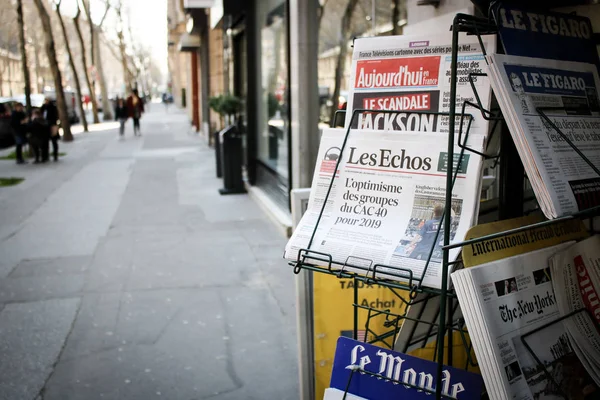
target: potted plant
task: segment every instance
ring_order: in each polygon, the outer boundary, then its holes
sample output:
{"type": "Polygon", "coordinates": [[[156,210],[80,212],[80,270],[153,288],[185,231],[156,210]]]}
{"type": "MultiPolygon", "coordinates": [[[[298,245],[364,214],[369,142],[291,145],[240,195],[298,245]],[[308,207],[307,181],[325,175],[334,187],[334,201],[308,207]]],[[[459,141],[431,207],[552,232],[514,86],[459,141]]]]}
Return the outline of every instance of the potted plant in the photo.
{"type": "Polygon", "coordinates": [[[230,124],[234,123],[237,116],[241,110],[242,106],[241,99],[233,95],[229,94],[215,96],[209,99],[209,107],[219,114],[221,118],[221,125],[224,127],[225,123],[230,124]]]}

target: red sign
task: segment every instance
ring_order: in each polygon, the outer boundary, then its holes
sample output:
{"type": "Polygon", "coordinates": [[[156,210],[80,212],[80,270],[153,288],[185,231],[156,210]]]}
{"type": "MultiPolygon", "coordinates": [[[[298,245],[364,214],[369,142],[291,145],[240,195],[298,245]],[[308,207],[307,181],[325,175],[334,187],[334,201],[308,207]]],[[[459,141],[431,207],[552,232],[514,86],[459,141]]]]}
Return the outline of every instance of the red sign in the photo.
{"type": "Polygon", "coordinates": [[[415,94],[395,95],[387,97],[363,98],[363,108],[371,110],[414,110],[427,111],[431,109],[431,96],[429,92],[415,94]]]}
{"type": "Polygon", "coordinates": [[[439,72],[440,56],[432,56],[430,57],[402,58],[395,59],[367,60],[358,61],[355,84],[355,88],[359,89],[364,88],[392,88],[405,87],[434,86],[438,85],[439,79],[439,72]]]}
{"type": "Polygon", "coordinates": [[[574,260],[578,281],[583,301],[587,310],[591,312],[595,319],[600,323],[600,299],[597,294],[589,274],[581,256],[576,256],[574,260]]]}

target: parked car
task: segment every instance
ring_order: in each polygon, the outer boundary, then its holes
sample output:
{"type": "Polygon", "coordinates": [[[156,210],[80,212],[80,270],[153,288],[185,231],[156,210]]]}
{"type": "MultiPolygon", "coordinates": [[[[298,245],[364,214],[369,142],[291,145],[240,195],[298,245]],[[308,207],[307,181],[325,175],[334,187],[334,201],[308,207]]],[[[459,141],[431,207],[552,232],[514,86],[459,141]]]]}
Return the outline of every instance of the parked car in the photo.
{"type": "MultiPolygon", "coordinates": [[[[332,107],[335,107],[336,110],[345,110],[347,103],[349,99],[349,91],[340,91],[336,105],[329,97],[330,95],[328,89],[325,92],[325,88],[319,88],[320,96],[320,118],[321,122],[329,123],[330,113],[332,107]]],[[[336,122],[343,121],[343,117],[337,117],[341,119],[336,122]]]]}
{"type": "MultiPolygon", "coordinates": [[[[76,102],[76,95],[74,91],[70,90],[64,90],[65,100],[70,123],[76,123],[80,121],[79,117],[76,110],[77,107],[76,102]]],[[[49,90],[47,88],[42,96],[43,98],[48,97],[52,100],[56,102],[56,94],[54,90],[49,90]]]]}
{"type": "MultiPolygon", "coordinates": [[[[46,97],[42,94],[31,94],[30,96],[31,104],[32,108],[39,108],[43,105],[45,98],[46,97]]],[[[12,97],[11,101],[22,103],[25,107],[26,103],[26,98],[25,94],[19,94],[12,97]]]]}

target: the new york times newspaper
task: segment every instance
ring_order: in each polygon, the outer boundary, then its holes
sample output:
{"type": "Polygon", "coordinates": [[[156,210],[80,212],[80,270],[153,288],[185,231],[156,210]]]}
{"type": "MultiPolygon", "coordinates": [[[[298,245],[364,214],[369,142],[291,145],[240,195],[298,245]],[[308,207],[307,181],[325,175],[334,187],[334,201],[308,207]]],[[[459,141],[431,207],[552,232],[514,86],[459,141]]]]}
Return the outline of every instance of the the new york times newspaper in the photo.
{"type": "MultiPolygon", "coordinates": [[[[411,111],[448,112],[450,103],[451,45],[452,34],[448,33],[412,36],[408,35],[388,37],[360,38],[355,40],[354,45],[352,70],[346,116],[346,127],[350,124],[354,109],[385,110],[397,110],[399,113],[361,113],[352,120],[352,128],[382,130],[436,132],[448,133],[448,118],[430,114],[419,114],[411,111]]],[[[464,101],[476,102],[475,95],[469,80],[469,74],[485,73],[486,65],[480,44],[475,36],[461,35],[459,43],[457,89],[456,102],[459,113],[464,101]]],[[[490,87],[488,78],[484,76],[473,76],[474,83],[484,107],[489,108],[490,98],[490,87]]],[[[475,108],[468,107],[466,111],[474,116],[471,132],[487,134],[488,123],[475,108]]],[[[483,42],[488,52],[495,52],[495,38],[483,36],[483,42]]]]}
{"type": "Polygon", "coordinates": [[[538,112],[538,108],[555,107],[559,109],[545,111],[554,125],[562,131],[596,167],[600,165],[600,101],[598,91],[600,84],[596,66],[592,64],[500,55],[490,55],[490,74],[492,85],[539,203],[546,217],[555,218],[600,205],[600,178],[584,160],[538,112]]]}
{"type": "MultiPolygon", "coordinates": [[[[405,268],[413,272],[413,277],[421,277],[426,263],[432,250],[431,261],[424,279],[425,286],[441,288],[440,268],[444,233],[442,218],[444,213],[446,174],[448,164],[447,143],[438,133],[432,134],[417,132],[391,132],[351,130],[337,172],[336,167],[345,133],[343,129],[328,129],[323,132],[307,210],[286,247],[285,258],[296,261],[300,249],[307,248],[334,172],[336,177],[325,210],[316,230],[310,249],[331,255],[335,268],[340,269],[345,262],[368,269],[377,264],[405,268]]],[[[474,154],[465,154],[459,166],[458,159],[460,149],[456,146],[452,170],[458,169],[451,207],[446,214],[451,223],[450,241],[461,241],[473,222],[477,206],[481,163],[481,157],[474,154]]],[[[377,277],[404,280],[406,273],[386,268],[377,268],[377,277]]],[[[471,135],[468,144],[481,150],[484,140],[483,135],[471,135]]],[[[451,250],[450,258],[455,259],[459,250],[451,250]]],[[[355,271],[366,273],[365,269],[355,271]]]]}
{"type": "Polygon", "coordinates": [[[536,361],[521,339],[523,335],[557,319],[560,315],[548,265],[549,257],[572,244],[570,242],[461,270],[452,274],[452,278],[490,399],[495,400],[517,399],[522,400],[555,399],[565,398],[574,399],[595,399],[600,393],[597,386],[581,360],[563,324],[559,323],[551,324],[524,339],[540,362],[536,361]],[[552,380],[547,377],[544,368],[551,374],[552,380]]]}
{"type": "Polygon", "coordinates": [[[579,310],[587,308],[587,312],[579,312],[564,321],[564,325],[574,344],[579,350],[584,363],[592,375],[600,382],[600,333],[597,327],[600,322],[600,236],[595,235],[572,246],[556,254],[550,261],[553,283],[561,316],[579,310]]]}

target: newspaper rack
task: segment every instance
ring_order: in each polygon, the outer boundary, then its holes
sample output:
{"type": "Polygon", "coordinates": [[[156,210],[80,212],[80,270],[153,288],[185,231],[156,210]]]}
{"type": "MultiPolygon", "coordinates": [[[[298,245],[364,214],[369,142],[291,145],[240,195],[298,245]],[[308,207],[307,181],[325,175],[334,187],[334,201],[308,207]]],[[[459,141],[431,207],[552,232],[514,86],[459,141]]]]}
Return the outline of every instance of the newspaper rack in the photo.
{"type": "MultiPolygon", "coordinates": [[[[461,261],[450,261],[449,250],[496,238],[577,218],[590,218],[590,231],[594,232],[593,217],[600,215],[600,205],[570,215],[451,244],[450,239],[450,218],[445,218],[447,210],[451,209],[452,191],[457,174],[453,170],[454,166],[449,162],[446,177],[445,205],[442,220],[444,224],[441,271],[441,290],[421,286],[431,260],[435,244],[429,252],[422,276],[415,276],[410,269],[379,264],[358,257],[349,257],[345,260],[336,260],[329,254],[310,249],[335,178],[333,174],[321,211],[307,248],[299,250],[297,260],[289,263],[297,275],[302,269],[351,279],[368,284],[375,284],[391,289],[404,306],[399,314],[358,304],[359,285],[354,284],[354,339],[358,339],[358,310],[362,309],[368,312],[365,328],[364,342],[392,348],[404,319],[428,325],[426,338],[413,339],[415,328],[411,332],[409,342],[414,345],[421,342],[424,348],[428,338],[436,338],[433,361],[437,363],[436,389],[431,393],[435,399],[449,398],[442,393],[442,374],[445,356],[447,365],[452,365],[453,355],[453,333],[458,332],[467,360],[464,369],[478,366],[472,356],[472,347],[462,318],[453,321],[456,297],[452,290],[448,288],[448,272],[450,268],[461,268],[461,261]],[[439,308],[436,321],[423,320],[421,314],[416,318],[406,316],[410,306],[439,295],[439,308]],[[372,319],[385,317],[384,327],[389,329],[382,334],[376,334],[371,328],[372,319]],[[409,292],[408,299],[395,291],[404,290],[409,292]],[[389,279],[390,276],[403,278],[403,282],[389,279]],[[363,273],[347,271],[348,266],[363,273]],[[418,294],[425,294],[425,298],[417,299],[418,294]]],[[[468,78],[474,93],[475,102],[464,101],[459,112],[455,101],[450,101],[448,112],[426,112],[412,111],[416,114],[434,114],[448,117],[448,158],[453,160],[455,143],[460,149],[458,164],[467,151],[495,161],[494,167],[502,156],[502,149],[492,155],[483,153],[470,148],[466,144],[473,116],[467,113],[467,107],[474,108],[488,121],[493,121],[488,138],[493,136],[503,118],[499,110],[488,110],[483,106],[474,83],[474,77],[488,75],[483,73],[471,73],[468,78]]],[[[489,19],[460,13],[455,16],[452,26],[452,45],[450,99],[456,99],[457,68],[459,33],[463,32],[477,36],[484,54],[485,50],[481,35],[498,33],[494,10],[491,6],[489,19]]],[[[380,113],[395,113],[395,110],[355,109],[341,147],[343,153],[352,124],[359,113],[376,111],[380,113]]],[[[600,172],[590,161],[566,136],[559,128],[551,125],[596,173],[600,172]]],[[[524,340],[531,332],[522,336],[523,342],[541,368],[548,372],[524,340]]],[[[578,310],[538,328],[540,330],[584,310],[578,310]]],[[[347,389],[355,372],[377,375],[357,368],[350,374],[347,389]]],[[[551,123],[544,112],[551,109],[544,108],[536,110],[546,121],[551,123]]],[[[332,126],[337,120],[337,116],[346,111],[337,111],[332,126]]],[[[505,162],[521,162],[518,157],[505,162]]],[[[436,235],[436,242],[441,229],[441,223],[436,235]]],[[[412,386],[405,382],[396,382],[408,386],[412,386]]],[[[339,168],[340,156],[335,171],[339,168]]],[[[499,208],[504,207],[501,200],[499,208]]],[[[519,181],[512,184],[523,184],[519,181]]]]}

